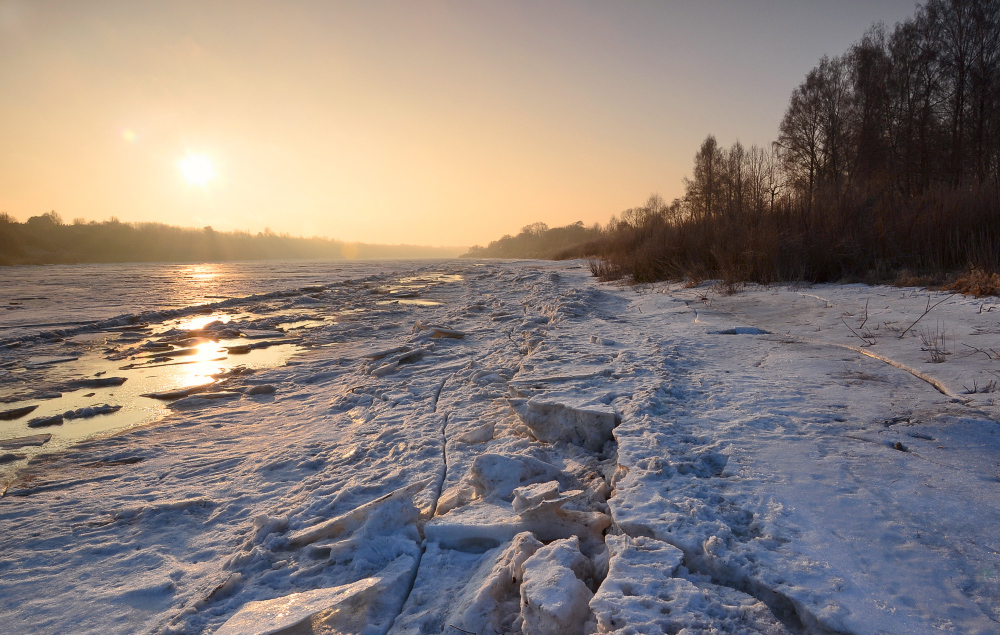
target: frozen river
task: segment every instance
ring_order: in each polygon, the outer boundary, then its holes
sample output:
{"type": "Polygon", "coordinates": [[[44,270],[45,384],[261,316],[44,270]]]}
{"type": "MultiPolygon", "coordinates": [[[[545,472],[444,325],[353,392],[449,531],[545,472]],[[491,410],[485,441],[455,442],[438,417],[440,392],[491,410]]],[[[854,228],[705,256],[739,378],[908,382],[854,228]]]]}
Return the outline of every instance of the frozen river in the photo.
{"type": "Polygon", "coordinates": [[[351,278],[421,267],[421,261],[306,261],[294,260],[211,263],[148,263],[16,266],[0,268],[0,342],[10,341],[45,330],[76,328],[116,316],[215,303],[223,300],[276,291],[284,291],[312,285],[323,285],[351,278]]]}
{"type": "MultiPolygon", "coordinates": [[[[920,290],[858,285],[754,288],[727,297],[709,284],[627,287],[595,281],[585,263],[459,261],[323,271],[318,263],[276,266],[273,282],[257,282],[235,268],[179,306],[152,299],[127,283],[136,305],[74,291],[91,302],[48,320],[64,327],[19,325],[18,345],[1,349],[5,411],[36,405],[35,411],[0,420],[1,453],[11,454],[0,500],[0,618],[10,633],[362,633],[367,634],[630,633],[998,633],[1000,598],[1000,405],[1000,303],[920,290]],[[61,424],[28,426],[63,408],[42,409],[77,397],[123,407],[103,414],[67,404],[61,424]],[[127,421],[129,403],[159,409],[140,421],[127,421]],[[102,432],[84,427],[115,420],[102,432]]],[[[51,297],[21,285],[14,298],[51,297]]]]}
{"type": "MultiPolygon", "coordinates": [[[[153,263],[4,267],[0,293],[0,442],[15,450],[14,440],[44,435],[45,445],[26,445],[0,459],[0,475],[19,469],[35,454],[63,448],[76,441],[149,423],[167,415],[171,394],[189,391],[206,392],[228,376],[281,365],[310,344],[308,331],[366,309],[351,300],[333,308],[310,297],[353,278],[386,280],[394,272],[445,264],[437,261],[393,261],[356,262],[314,261],[244,262],[188,264],[153,263]]],[[[404,284],[363,295],[366,300],[432,302],[415,298],[421,285],[404,284]],[[407,290],[413,298],[396,298],[407,290]]]]}

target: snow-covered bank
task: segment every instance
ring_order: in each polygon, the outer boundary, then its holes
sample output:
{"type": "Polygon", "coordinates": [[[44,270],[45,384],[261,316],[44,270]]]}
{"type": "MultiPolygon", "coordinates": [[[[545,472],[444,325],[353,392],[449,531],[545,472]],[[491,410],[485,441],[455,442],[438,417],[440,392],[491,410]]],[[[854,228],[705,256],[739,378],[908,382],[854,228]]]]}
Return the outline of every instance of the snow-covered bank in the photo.
{"type": "Polygon", "coordinates": [[[597,284],[580,263],[469,263],[426,272],[429,303],[388,303],[371,288],[399,282],[388,274],[362,285],[336,284],[307,296],[333,310],[364,308],[309,331],[309,348],[283,366],[230,380],[237,399],[207,399],[144,428],[35,458],[0,501],[0,618],[10,632],[323,633],[796,633],[993,633],[1000,630],[1000,548],[991,529],[1000,526],[1000,439],[991,392],[1000,382],[1000,307],[952,296],[906,330],[929,306],[926,292],[860,286],[762,289],[724,298],[705,288],[626,288],[597,284]]]}

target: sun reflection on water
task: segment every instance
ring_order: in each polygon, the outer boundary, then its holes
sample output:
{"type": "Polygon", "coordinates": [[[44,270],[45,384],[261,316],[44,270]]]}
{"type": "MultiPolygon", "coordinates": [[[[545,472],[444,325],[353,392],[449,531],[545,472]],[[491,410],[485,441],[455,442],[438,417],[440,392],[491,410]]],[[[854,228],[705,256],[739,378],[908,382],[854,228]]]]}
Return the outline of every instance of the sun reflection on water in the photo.
{"type": "Polygon", "coordinates": [[[217,322],[227,323],[231,321],[231,316],[223,313],[214,313],[207,315],[199,315],[187,317],[168,324],[172,328],[183,330],[198,330],[213,322],[217,322]]]}
{"type": "Polygon", "coordinates": [[[226,370],[223,363],[226,359],[226,351],[216,342],[208,341],[195,346],[198,352],[186,359],[187,363],[177,366],[174,374],[178,389],[179,388],[210,383],[213,379],[212,375],[218,374],[226,370]]]}

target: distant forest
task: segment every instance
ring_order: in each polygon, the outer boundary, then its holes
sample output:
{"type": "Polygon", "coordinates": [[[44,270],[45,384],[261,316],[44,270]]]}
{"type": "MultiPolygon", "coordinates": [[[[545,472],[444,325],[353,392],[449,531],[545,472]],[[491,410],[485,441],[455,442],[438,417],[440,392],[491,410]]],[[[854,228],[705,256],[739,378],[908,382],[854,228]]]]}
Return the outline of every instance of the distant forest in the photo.
{"type": "Polygon", "coordinates": [[[280,259],[368,259],[391,258],[441,258],[457,256],[460,250],[454,248],[350,243],[323,238],[304,238],[272,233],[218,232],[209,227],[198,229],[176,227],[157,223],[123,223],[114,218],[100,223],[77,221],[65,225],[58,213],[50,212],[20,223],[5,213],[0,213],[0,265],[35,264],[62,264],[108,262],[146,262],[215,261],[280,259]]]}
{"type": "Polygon", "coordinates": [[[604,237],[603,229],[597,224],[586,228],[581,220],[577,222],[563,227],[549,228],[547,224],[540,222],[524,226],[516,236],[506,235],[500,239],[492,242],[486,247],[474,246],[463,257],[564,259],[574,257],[582,251],[587,252],[586,246],[604,237]]]}
{"type": "Polygon", "coordinates": [[[1000,269],[1000,0],[931,0],[890,31],[876,23],[844,55],[823,58],[792,93],[775,141],[766,147],[720,146],[710,134],[695,154],[692,177],[685,180],[685,196],[668,203],[654,195],[643,205],[623,212],[600,231],[600,238],[564,255],[594,255],[593,271],[605,279],[628,278],[638,282],[668,279],[719,279],[730,284],[784,280],[833,281],[891,281],[961,271],[997,282],[1000,269]]]}

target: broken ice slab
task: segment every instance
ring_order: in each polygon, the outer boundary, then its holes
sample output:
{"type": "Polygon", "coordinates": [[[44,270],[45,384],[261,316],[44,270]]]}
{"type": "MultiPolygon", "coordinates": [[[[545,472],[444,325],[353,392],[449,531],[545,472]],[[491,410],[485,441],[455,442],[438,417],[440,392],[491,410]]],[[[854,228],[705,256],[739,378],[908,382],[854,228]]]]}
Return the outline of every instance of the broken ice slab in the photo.
{"type": "Polygon", "coordinates": [[[350,584],[293,594],[284,597],[268,600],[248,602],[216,632],[216,635],[274,635],[287,632],[297,626],[305,626],[304,623],[318,617],[322,623],[321,613],[335,610],[337,606],[377,584],[377,578],[365,578],[350,584]]]}
{"type": "Polygon", "coordinates": [[[122,385],[127,381],[127,377],[100,377],[96,378],[88,378],[70,381],[70,386],[74,388],[96,388],[116,386],[122,385]]]}
{"type": "Polygon", "coordinates": [[[282,337],[286,334],[277,330],[248,330],[250,329],[241,331],[243,337],[250,340],[265,339],[276,337],[282,337]]]}
{"type": "Polygon", "coordinates": [[[509,454],[483,453],[475,457],[470,467],[469,480],[478,498],[487,499],[498,499],[511,502],[517,488],[535,483],[552,481],[560,475],[561,471],[554,465],[531,456],[519,454],[509,454]]]}
{"type": "Polygon", "coordinates": [[[0,465],[20,460],[27,458],[27,455],[18,453],[4,453],[0,455],[0,465]]]}
{"type": "Polygon", "coordinates": [[[664,597],[664,592],[683,560],[683,552],[670,544],[646,537],[633,538],[625,535],[610,535],[605,538],[610,552],[610,572],[589,604],[596,618],[599,633],[614,632],[629,626],[637,632],[645,632],[642,626],[648,626],[647,622],[656,624],[655,618],[662,617],[658,606],[650,606],[650,599],[664,597]]]}
{"type": "MultiPolygon", "coordinates": [[[[543,501],[556,499],[559,495],[559,482],[554,480],[546,482],[532,484],[519,487],[513,490],[513,497],[512,506],[515,512],[519,513],[530,508],[536,507],[543,501]]],[[[584,493],[578,490],[573,493],[578,495],[584,493]]]]}
{"type": "Polygon", "coordinates": [[[147,393],[140,394],[141,396],[155,399],[166,400],[178,399],[200,392],[206,391],[214,385],[214,381],[209,383],[166,391],[147,393]]]}
{"type": "Polygon", "coordinates": [[[58,414],[56,415],[41,417],[37,417],[28,421],[27,426],[31,428],[47,427],[57,425],[61,425],[65,422],[62,414],[58,414]]]}
{"type": "MultiPolygon", "coordinates": [[[[676,547],[649,537],[632,537],[625,535],[608,535],[606,543],[610,553],[609,572],[589,604],[596,622],[596,633],[699,632],[731,632],[787,634],[790,633],[763,601],[729,586],[714,586],[691,580],[678,574],[685,554],[676,547]]],[[[828,630],[817,625],[816,631],[828,630]]]]}
{"type": "Polygon", "coordinates": [[[577,536],[590,550],[603,542],[603,533],[611,524],[611,518],[602,512],[569,510],[563,507],[569,500],[578,496],[581,492],[567,492],[564,496],[547,501],[518,514],[513,511],[510,503],[481,500],[452,510],[442,516],[436,516],[424,526],[425,539],[438,542],[442,547],[463,551],[476,551],[483,552],[507,542],[519,533],[527,531],[544,542],[577,536]]]}
{"type": "Polygon", "coordinates": [[[437,338],[448,338],[461,339],[467,336],[465,332],[434,325],[427,324],[423,324],[418,320],[414,325],[412,332],[416,333],[420,331],[429,331],[430,337],[437,338]]]}
{"type": "Polygon", "coordinates": [[[612,437],[612,432],[617,422],[617,415],[611,407],[605,404],[581,402],[576,400],[564,399],[557,401],[550,397],[535,397],[528,400],[511,398],[507,401],[518,417],[538,440],[549,443],[567,442],[582,447],[591,452],[599,452],[612,437]]]}
{"type": "Polygon", "coordinates": [[[104,414],[110,414],[116,412],[121,409],[122,405],[110,405],[106,403],[105,404],[90,406],[64,412],[62,416],[66,419],[83,418],[88,418],[104,414]]]}
{"type": "Polygon", "coordinates": [[[490,421],[484,423],[477,427],[471,429],[455,437],[455,440],[459,442],[473,444],[483,443],[493,439],[495,432],[495,422],[490,421]]]}
{"type": "Polygon", "coordinates": [[[48,433],[44,433],[9,439],[0,440],[0,450],[14,449],[16,448],[41,446],[51,440],[52,435],[48,433]]]}
{"type": "Polygon", "coordinates": [[[0,411],[0,420],[11,420],[19,418],[28,414],[35,410],[39,406],[35,405],[21,407],[0,411]]]}
{"type": "Polygon", "coordinates": [[[272,385],[268,384],[263,384],[250,387],[245,394],[250,395],[268,395],[276,393],[276,387],[272,385]]]}
{"type": "Polygon", "coordinates": [[[360,357],[375,360],[379,360],[390,355],[397,353],[406,352],[410,350],[410,347],[404,346],[399,346],[391,348],[375,351],[361,355],[360,357]]]}
{"type": "Polygon", "coordinates": [[[248,602],[217,631],[215,635],[291,635],[295,633],[385,633],[405,598],[416,563],[412,556],[402,555],[377,574],[346,585],[292,594],[281,598],[248,602]]]}
{"type": "Polygon", "coordinates": [[[320,539],[333,538],[354,530],[368,517],[370,513],[386,502],[412,496],[419,492],[428,484],[430,480],[423,480],[400,488],[362,505],[340,516],[323,523],[295,533],[289,537],[289,545],[298,547],[313,543],[320,539]]]}
{"type": "Polygon", "coordinates": [[[242,398],[242,393],[236,392],[213,392],[207,393],[193,394],[182,398],[169,404],[168,407],[178,410],[188,410],[217,404],[225,401],[242,398]]]}
{"type": "Polygon", "coordinates": [[[26,363],[29,366],[43,366],[69,362],[78,360],[80,355],[60,356],[43,355],[41,356],[34,356],[29,358],[26,363]]]}
{"type": "Polygon", "coordinates": [[[380,377],[395,371],[401,364],[414,362],[419,360],[428,352],[433,348],[427,347],[412,349],[403,346],[401,351],[390,356],[381,358],[381,364],[368,371],[370,375],[380,377]]]}
{"type": "Polygon", "coordinates": [[[524,576],[520,591],[521,597],[522,633],[526,635],[545,635],[551,633],[559,633],[565,635],[583,635],[590,612],[588,604],[594,595],[583,580],[593,579],[593,564],[580,552],[578,539],[573,538],[565,540],[558,540],[539,549],[523,563],[524,576]]]}

